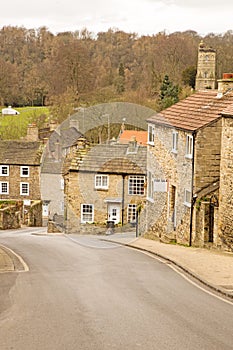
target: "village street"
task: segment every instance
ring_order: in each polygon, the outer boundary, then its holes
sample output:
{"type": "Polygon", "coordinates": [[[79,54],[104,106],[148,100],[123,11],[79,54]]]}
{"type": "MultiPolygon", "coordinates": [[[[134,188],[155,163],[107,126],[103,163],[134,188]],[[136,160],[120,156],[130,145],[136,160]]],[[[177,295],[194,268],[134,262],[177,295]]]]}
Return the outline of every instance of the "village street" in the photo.
{"type": "Polygon", "coordinates": [[[54,235],[43,234],[43,228],[30,228],[17,231],[12,230],[0,231],[0,244],[14,250],[24,261],[24,267],[28,266],[29,271],[15,271],[0,274],[0,328],[1,350],[73,350],[84,349],[103,350],[119,349],[171,350],[193,349],[232,350],[233,305],[204,292],[177,273],[164,261],[112,242],[103,241],[98,237],[54,235]]]}

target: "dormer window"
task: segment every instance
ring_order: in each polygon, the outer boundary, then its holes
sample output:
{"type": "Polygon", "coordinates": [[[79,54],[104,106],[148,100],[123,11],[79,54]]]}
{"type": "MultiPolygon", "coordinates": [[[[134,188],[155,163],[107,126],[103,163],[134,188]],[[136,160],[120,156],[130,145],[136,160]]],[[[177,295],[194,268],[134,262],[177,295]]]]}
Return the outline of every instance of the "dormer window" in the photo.
{"type": "Polygon", "coordinates": [[[127,150],[127,154],[136,154],[138,150],[138,144],[136,140],[133,140],[129,142],[127,150]]]}

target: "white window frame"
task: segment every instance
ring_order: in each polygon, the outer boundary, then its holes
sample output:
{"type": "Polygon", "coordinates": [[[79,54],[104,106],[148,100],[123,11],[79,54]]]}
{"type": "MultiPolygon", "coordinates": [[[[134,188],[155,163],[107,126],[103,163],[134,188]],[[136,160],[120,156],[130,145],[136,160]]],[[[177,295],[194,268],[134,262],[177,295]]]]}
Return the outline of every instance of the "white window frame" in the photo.
{"type": "Polygon", "coordinates": [[[20,195],[25,196],[29,196],[29,183],[27,182],[20,182],[20,195]],[[26,188],[26,192],[25,190],[26,188]]]}
{"type": "Polygon", "coordinates": [[[84,203],[86,204],[81,204],[81,223],[93,223],[94,221],[94,205],[92,204],[88,204],[84,203]],[[89,216],[90,214],[90,218],[88,218],[88,214],[89,216]],[[86,213],[87,215],[85,215],[86,213]],[[84,217],[86,216],[86,218],[84,217]]]}
{"type": "Polygon", "coordinates": [[[131,195],[137,195],[141,196],[145,195],[145,176],[141,175],[130,175],[128,181],[128,194],[131,195]],[[143,188],[143,192],[142,190],[143,188]]]}
{"type": "Polygon", "coordinates": [[[150,145],[154,145],[155,135],[155,129],[154,125],[150,124],[148,124],[148,144],[150,145]]]}
{"type": "Polygon", "coordinates": [[[172,152],[177,154],[178,152],[178,133],[177,131],[173,131],[172,134],[172,152]]]}
{"type": "Polygon", "coordinates": [[[0,165],[0,176],[9,176],[9,165],[0,165]],[[6,173],[4,173],[3,169],[5,168],[6,169],[6,173]]]}
{"type": "Polygon", "coordinates": [[[190,190],[185,189],[184,194],[184,205],[188,207],[191,207],[191,203],[192,197],[191,199],[192,194],[190,190]]]}
{"type": "Polygon", "coordinates": [[[107,190],[109,186],[109,176],[105,174],[96,174],[95,177],[95,189],[102,189],[107,190]]]}
{"type": "Polygon", "coordinates": [[[8,195],[9,193],[9,182],[1,181],[0,184],[0,194],[4,195],[8,195]],[[3,186],[6,185],[6,191],[3,191],[3,186]]]}
{"type": "Polygon", "coordinates": [[[186,158],[190,158],[190,160],[193,156],[193,136],[191,135],[187,135],[186,138],[186,152],[185,156],[186,158]]]}
{"type": "Polygon", "coordinates": [[[30,175],[29,170],[29,166],[21,166],[20,169],[20,176],[23,177],[29,177],[29,173],[30,175]],[[26,169],[27,173],[25,175],[24,172],[26,169]]]}
{"type": "Polygon", "coordinates": [[[127,209],[127,222],[130,223],[136,223],[137,209],[137,204],[128,204],[127,209]]]}

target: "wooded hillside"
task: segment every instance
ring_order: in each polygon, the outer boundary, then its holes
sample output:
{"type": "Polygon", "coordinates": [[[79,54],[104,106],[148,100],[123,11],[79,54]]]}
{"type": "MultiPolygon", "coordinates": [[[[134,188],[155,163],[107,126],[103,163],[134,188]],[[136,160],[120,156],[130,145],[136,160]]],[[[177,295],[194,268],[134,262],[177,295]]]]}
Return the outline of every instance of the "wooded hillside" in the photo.
{"type": "Polygon", "coordinates": [[[95,36],[86,30],[53,34],[44,27],[37,29],[26,29],[22,27],[8,27],[0,29],[0,99],[1,105],[23,106],[28,105],[57,105],[87,106],[97,103],[115,101],[127,101],[146,105],[158,110],[157,99],[164,76],[168,75],[170,80],[174,85],[178,85],[181,96],[185,97],[191,90],[184,86],[185,76],[189,71],[193,72],[196,66],[198,46],[202,38],[206,45],[212,46],[217,52],[217,77],[221,78],[223,72],[233,72],[233,32],[229,31],[222,35],[210,34],[203,38],[194,31],[178,32],[170,34],[162,32],[152,36],[144,36],[140,37],[135,33],[127,33],[114,29],[99,33],[95,36]]]}

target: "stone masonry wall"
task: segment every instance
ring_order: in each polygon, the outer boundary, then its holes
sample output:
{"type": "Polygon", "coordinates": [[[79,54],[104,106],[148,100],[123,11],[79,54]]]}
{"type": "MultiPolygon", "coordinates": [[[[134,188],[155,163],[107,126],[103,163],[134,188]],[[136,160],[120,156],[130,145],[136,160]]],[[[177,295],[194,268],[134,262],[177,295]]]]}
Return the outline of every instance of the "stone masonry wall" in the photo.
{"type": "Polygon", "coordinates": [[[198,192],[212,183],[219,180],[220,175],[220,171],[221,133],[222,127],[221,120],[219,120],[209,126],[202,129],[197,133],[195,147],[195,164],[194,187],[194,193],[198,192]]]}
{"type": "Polygon", "coordinates": [[[223,246],[226,250],[233,251],[233,118],[223,118],[222,141],[221,169],[220,183],[219,200],[219,238],[223,246]]]}
{"type": "Polygon", "coordinates": [[[192,165],[192,159],[187,158],[185,157],[186,145],[186,132],[176,130],[178,133],[178,147],[177,152],[172,152],[172,134],[174,129],[155,125],[155,139],[154,146],[149,146],[148,151],[147,165],[148,171],[152,173],[154,179],[167,179],[168,189],[167,193],[158,192],[154,192],[153,197],[147,200],[146,216],[151,219],[150,220],[147,231],[154,234],[155,236],[172,240],[176,239],[182,242],[186,243],[189,232],[190,206],[184,203],[184,198],[185,190],[191,191],[192,165]]]}
{"type": "Polygon", "coordinates": [[[22,199],[38,200],[41,198],[40,193],[40,179],[39,181],[40,167],[38,166],[30,166],[29,169],[29,177],[21,177],[20,174],[20,166],[16,165],[10,165],[9,170],[9,176],[0,176],[0,181],[7,182],[9,183],[9,194],[7,195],[0,195],[1,200],[2,199],[13,199],[24,200],[22,199]],[[25,182],[29,183],[29,196],[24,196],[20,195],[20,182],[25,182]]]}

